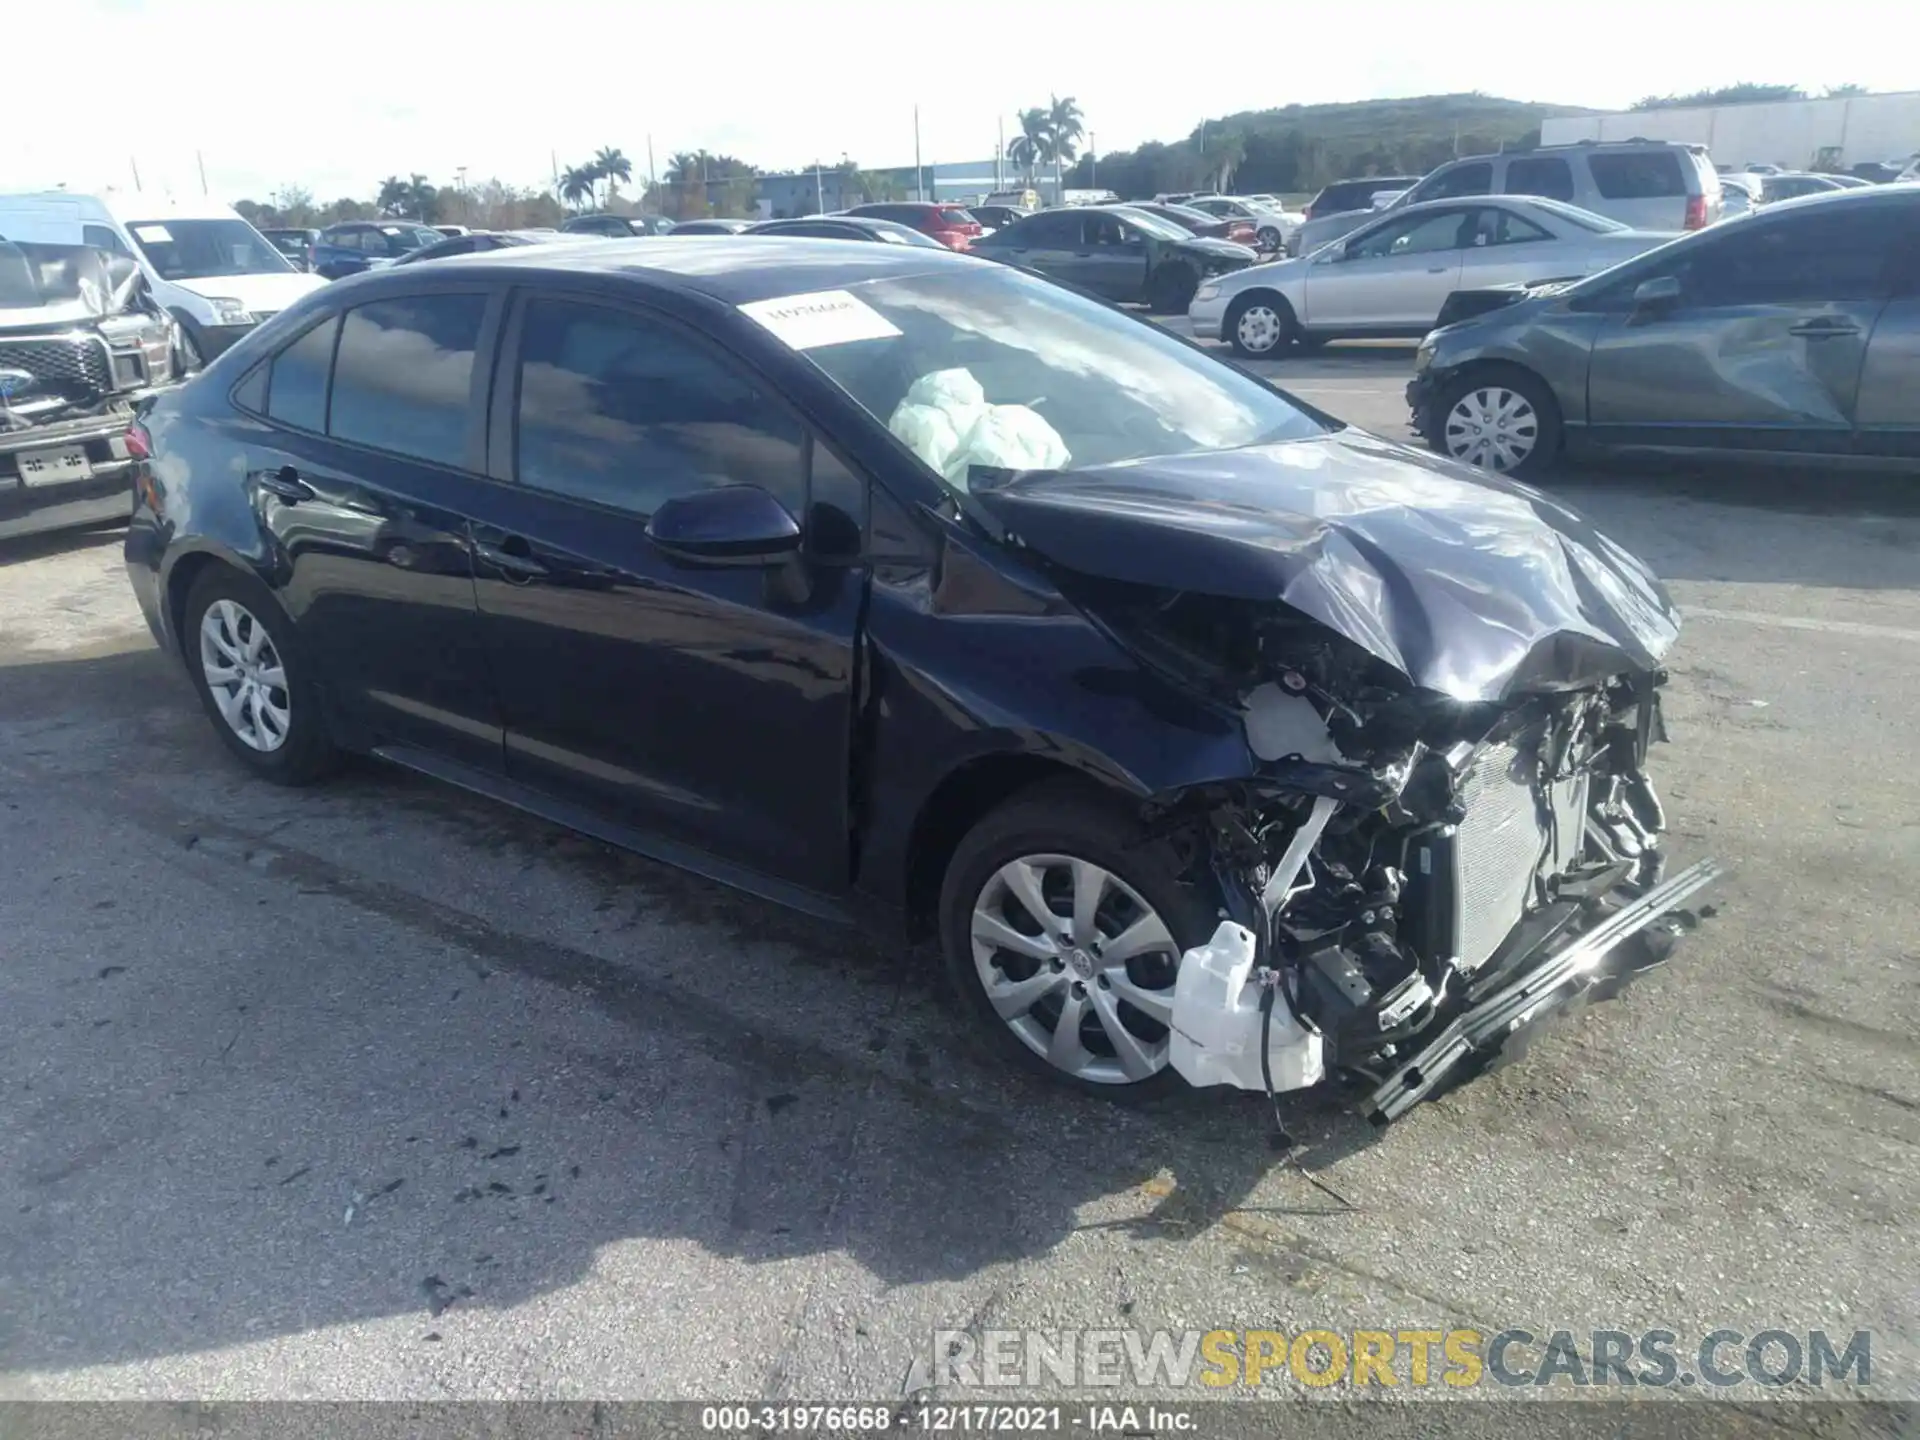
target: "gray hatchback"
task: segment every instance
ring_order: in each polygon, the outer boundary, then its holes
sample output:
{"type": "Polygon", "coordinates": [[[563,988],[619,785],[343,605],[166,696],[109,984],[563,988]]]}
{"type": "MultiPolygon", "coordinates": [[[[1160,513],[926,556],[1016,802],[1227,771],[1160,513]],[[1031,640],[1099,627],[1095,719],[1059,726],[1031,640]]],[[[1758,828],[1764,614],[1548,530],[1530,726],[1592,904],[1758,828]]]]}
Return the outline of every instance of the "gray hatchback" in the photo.
{"type": "Polygon", "coordinates": [[[1562,449],[1702,450],[1920,469],[1920,247],[1920,185],[1897,185],[1790,200],[1681,239],[1576,284],[1512,291],[1504,305],[1430,333],[1420,347],[1408,394],[1415,429],[1444,455],[1505,473],[1525,476],[1547,466],[1562,449]]]}

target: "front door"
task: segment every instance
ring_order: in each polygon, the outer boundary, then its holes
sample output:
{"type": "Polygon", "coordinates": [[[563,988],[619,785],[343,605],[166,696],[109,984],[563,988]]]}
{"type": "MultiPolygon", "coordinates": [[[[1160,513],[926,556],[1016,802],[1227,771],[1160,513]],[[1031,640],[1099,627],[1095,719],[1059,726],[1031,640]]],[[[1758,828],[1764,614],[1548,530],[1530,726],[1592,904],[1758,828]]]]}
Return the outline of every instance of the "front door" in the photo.
{"type": "Polygon", "coordinates": [[[1146,287],[1148,247],[1144,235],[1112,214],[1089,214],[1084,217],[1085,232],[1082,246],[1075,258],[1077,273],[1068,277],[1092,293],[1113,301],[1137,301],[1144,295],[1146,287]]]}
{"type": "Polygon", "coordinates": [[[1889,294],[1894,256],[1903,239],[1896,207],[1849,208],[1758,218],[1680,251],[1670,262],[1624,275],[1620,294],[1601,297],[1611,313],[1596,335],[1589,373],[1588,407],[1593,439],[1607,444],[1680,445],[1839,454],[1851,449],[1862,371],[1870,337],[1889,294]],[[1652,278],[1677,280],[1679,297],[1655,307],[1634,305],[1632,291],[1652,278]]]}
{"type": "Polygon", "coordinates": [[[1433,324],[1447,298],[1458,286],[1473,207],[1464,206],[1383,220],[1342,245],[1321,252],[1307,271],[1304,322],[1311,329],[1410,330],[1433,324]]]}
{"type": "Polygon", "coordinates": [[[480,633],[467,531],[467,502],[483,488],[484,370],[475,356],[489,354],[499,304],[477,288],[376,300],[324,320],[293,340],[235,394],[267,419],[249,439],[243,484],[285,559],[279,591],[326,681],[330,702],[367,745],[410,744],[495,772],[501,765],[502,737],[480,633]]]}
{"type": "Polygon", "coordinates": [[[815,443],[795,415],[723,352],[666,318],[574,298],[531,297],[510,324],[495,401],[496,472],[505,478],[474,525],[478,603],[506,726],[507,776],[707,853],[822,893],[845,887],[849,862],[848,774],[855,644],[865,572],[823,550],[823,537],[845,531],[808,508],[815,443]],[[646,537],[647,518],[665,500],[712,486],[760,485],[805,521],[806,549],[775,567],[696,568],[669,558],[646,537]]]}

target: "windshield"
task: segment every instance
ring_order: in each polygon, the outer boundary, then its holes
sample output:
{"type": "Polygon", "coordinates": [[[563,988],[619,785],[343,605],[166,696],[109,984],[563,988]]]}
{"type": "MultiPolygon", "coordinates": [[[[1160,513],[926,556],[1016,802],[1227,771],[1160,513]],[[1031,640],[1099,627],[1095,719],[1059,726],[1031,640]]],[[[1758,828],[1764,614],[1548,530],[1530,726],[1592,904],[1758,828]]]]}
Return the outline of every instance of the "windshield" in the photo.
{"type": "Polygon", "coordinates": [[[163,221],[134,221],[126,227],[157,274],[169,281],[263,273],[293,273],[293,268],[277,249],[244,220],[234,219],[171,219],[163,221]]]}
{"type": "Polygon", "coordinates": [[[1322,425],[1256,380],[1209,358],[1155,328],[1052,284],[1012,271],[985,267],[876,280],[851,287],[851,302],[870,313],[844,342],[801,340],[802,353],[955,489],[966,489],[969,464],[1072,470],[1151,457],[1304,438],[1321,433],[1322,425]]]}
{"type": "Polygon", "coordinates": [[[1151,212],[1129,207],[1115,207],[1115,212],[1147,233],[1161,239],[1186,241],[1192,238],[1191,232],[1172,221],[1151,212]]]}
{"type": "Polygon", "coordinates": [[[1546,197],[1527,197],[1529,204],[1594,233],[1625,232],[1632,227],[1574,205],[1546,197]]]}

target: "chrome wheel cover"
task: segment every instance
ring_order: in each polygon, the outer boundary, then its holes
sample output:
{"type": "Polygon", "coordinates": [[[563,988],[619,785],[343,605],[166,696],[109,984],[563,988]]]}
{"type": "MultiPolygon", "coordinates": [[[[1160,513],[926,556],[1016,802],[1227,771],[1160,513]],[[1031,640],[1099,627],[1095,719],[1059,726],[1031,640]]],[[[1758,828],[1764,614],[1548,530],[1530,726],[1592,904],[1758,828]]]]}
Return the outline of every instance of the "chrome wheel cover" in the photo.
{"type": "Polygon", "coordinates": [[[1524,394],[1497,384],[1478,387],[1462,396],[1444,418],[1445,449],[1451,457],[1504,474],[1524,462],[1533,452],[1539,441],[1539,416],[1524,394]]]}
{"type": "Polygon", "coordinates": [[[202,673],[217,710],[232,732],[248,747],[266,754],[279,750],[286,741],[290,728],[290,697],[284,665],[270,634],[254,615],[238,602],[221,598],[206,609],[199,628],[199,656],[202,673]]]}
{"type": "Polygon", "coordinates": [[[1278,311],[1270,305],[1255,303],[1241,313],[1236,323],[1235,333],[1241,345],[1250,352],[1265,353],[1278,347],[1284,338],[1285,328],[1278,311]]]}
{"type": "Polygon", "coordinates": [[[972,953],[978,978],[990,1003],[1021,1042],[1056,1068],[1079,1079],[1102,1084],[1133,1084],[1159,1073],[1169,1062],[1169,1027],[1180,951],[1166,923],[1124,880],[1091,861],[1058,854],[1034,854],[1012,860],[993,873],[976,898],[970,917],[972,953]]]}

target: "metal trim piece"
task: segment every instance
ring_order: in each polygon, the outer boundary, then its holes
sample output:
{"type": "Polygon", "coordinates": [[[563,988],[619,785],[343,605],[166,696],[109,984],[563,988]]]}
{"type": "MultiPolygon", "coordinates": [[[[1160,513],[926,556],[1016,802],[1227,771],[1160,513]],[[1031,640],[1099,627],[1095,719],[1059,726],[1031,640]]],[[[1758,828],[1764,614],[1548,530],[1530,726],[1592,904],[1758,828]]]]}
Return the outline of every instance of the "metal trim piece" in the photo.
{"type": "Polygon", "coordinates": [[[1388,1124],[1427,1097],[1450,1070],[1474,1051],[1485,1048],[1568,997],[1554,993],[1569,982],[1589,977],[1610,951],[1718,879],[1725,869],[1716,859],[1702,860],[1620,909],[1536,968],[1468,1010],[1368,1095],[1363,1112],[1376,1125],[1388,1124]]]}

